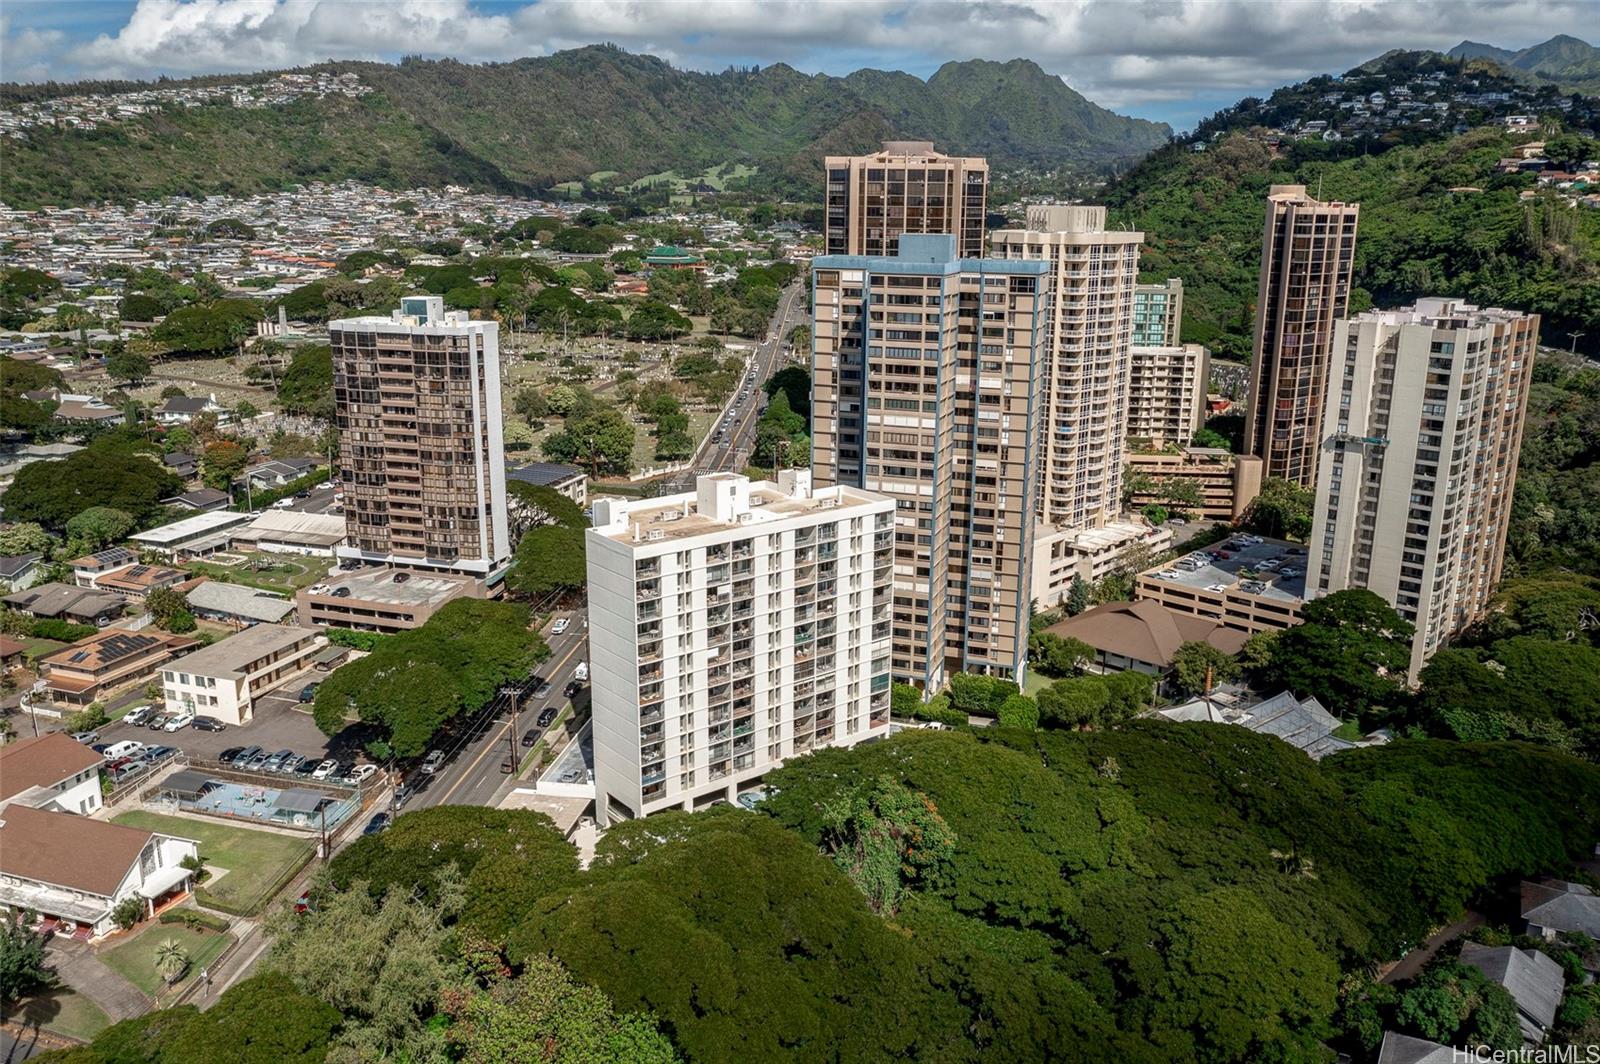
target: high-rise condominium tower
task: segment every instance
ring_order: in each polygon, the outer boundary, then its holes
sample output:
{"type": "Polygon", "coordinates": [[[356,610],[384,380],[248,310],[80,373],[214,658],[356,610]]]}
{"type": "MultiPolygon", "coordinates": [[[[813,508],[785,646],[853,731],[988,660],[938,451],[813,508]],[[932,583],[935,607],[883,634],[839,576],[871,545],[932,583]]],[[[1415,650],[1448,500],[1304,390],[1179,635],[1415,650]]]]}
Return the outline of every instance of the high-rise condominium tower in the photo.
{"type": "Polygon", "coordinates": [[[827,180],[824,246],[828,254],[894,255],[900,234],[950,234],[957,237],[959,255],[979,258],[984,252],[986,196],[989,168],[985,159],[947,156],[936,151],[929,141],[887,141],[879,152],[861,156],[828,156],[825,161],[827,180]]]}
{"type": "Polygon", "coordinates": [[[1187,447],[1203,423],[1209,367],[1209,352],[1202,344],[1188,344],[1171,347],[1132,346],[1130,359],[1127,439],[1147,440],[1158,446],[1170,444],[1187,447]]]}
{"type": "Polygon", "coordinates": [[[826,746],[847,746],[889,733],[890,609],[894,502],[850,487],[811,490],[809,471],[790,471],[771,484],[728,473],[700,477],[695,492],[642,500],[597,500],[595,526],[587,531],[596,812],[602,825],[671,808],[693,809],[735,797],[738,790],[791,756],[826,746]]]}
{"type": "Polygon", "coordinates": [[[1026,653],[1038,440],[1052,273],[1049,262],[959,258],[954,237],[906,234],[895,257],[825,256],[813,260],[814,327],[813,346],[813,466],[818,484],[847,485],[883,493],[896,499],[892,670],[897,679],[934,691],[951,671],[966,670],[1022,678],[1026,653]]]}
{"type": "Polygon", "coordinates": [[[1508,310],[1479,308],[1443,299],[1426,299],[1411,308],[1364,313],[1336,325],[1329,399],[1320,435],[1325,450],[1318,473],[1309,560],[1308,594],[1316,596],[1347,588],[1366,588],[1382,596],[1417,627],[1409,669],[1412,680],[1440,643],[1481,617],[1500,576],[1539,324],[1538,316],[1508,310]]]}
{"type": "Polygon", "coordinates": [[[1272,186],[1268,199],[1260,272],[1252,370],[1245,434],[1245,450],[1263,458],[1266,477],[1281,477],[1307,487],[1315,483],[1322,415],[1329,382],[1328,363],[1335,322],[1345,317],[1350,293],[1359,205],[1310,199],[1303,185],[1272,186]]]}
{"type": "Polygon", "coordinates": [[[1164,283],[1138,284],[1135,289],[1132,343],[1136,346],[1159,347],[1179,347],[1183,307],[1183,284],[1180,278],[1168,278],[1164,283]]]}
{"type": "Polygon", "coordinates": [[[1048,321],[1037,453],[1040,473],[1039,518],[1062,529],[1099,528],[1119,513],[1126,428],[1132,319],[1142,232],[1106,231],[1104,206],[1029,206],[1024,230],[997,230],[991,238],[993,256],[1007,261],[1036,260],[1047,263],[1053,280],[1053,310],[1048,321]]]}
{"type": "Polygon", "coordinates": [[[452,570],[487,577],[499,572],[510,555],[496,322],[469,320],[466,312],[445,312],[441,296],[406,297],[390,317],[368,316],[329,322],[348,542],[339,556],[372,562],[452,570]]]}

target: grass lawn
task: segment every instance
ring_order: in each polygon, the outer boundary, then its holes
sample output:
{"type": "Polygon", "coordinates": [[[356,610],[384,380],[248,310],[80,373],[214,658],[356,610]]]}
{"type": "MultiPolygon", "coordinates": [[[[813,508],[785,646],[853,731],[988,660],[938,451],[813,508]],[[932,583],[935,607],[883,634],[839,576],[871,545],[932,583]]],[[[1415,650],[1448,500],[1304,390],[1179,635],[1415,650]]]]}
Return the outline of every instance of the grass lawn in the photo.
{"type": "Polygon", "coordinates": [[[250,554],[252,561],[230,566],[226,566],[210,562],[194,562],[188,567],[192,572],[238,584],[288,594],[325,579],[331,560],[326,558],[304,557],[269,554],[250,554]]]}
{"type": "Polygon", "coordinates": [[[250,906],[256,903],[260,894],[283,876],[289,867],[303,864],[312,852],[312,842],[285,835],[193,819],[135,810],[113,817],[114,822],[196,840],[206,865],[228,870],[227,874],[213,879],[203,886],[218,901],[237,906],[250,906]]]}
{"type": "Polygon", "coordinates": [[[1055,680],[1042,674],[1036,669],[1028,671],[1022,693],[1030,697],[1036,697],[1039,692],[1053,684],[1055,680]]]}
{"type": "Polygon", "coordinates": [[[22,641],[25,647],[24,657],[29,661],[33,661],[40,657],[47,655],[68,645],[64,642],[41,638],[27,638],[22,641]]]}
{"type": "Polygon", "coordinates": [[[3,1015],[4,1021],[30,1028],[36,1026],[70,1038],[88,1041],[110,1024],[109,1018],[90,1000],[70,989],[63,987],[30,995],[7,1009],[3,1015]]]}
{"type": "Polygon", "coordinates": [[[226,932],[200,931],[179,925],[152,923],[130,939],[100,954],[100,959],[148,995],[155,996],[165,985],[155,966],[156,951],[163,940],[172,939],[182,944],[191,962],[183,979],[191,978],[218,957],[234,936],[226,932]]]}
{"type": "Polygon", "coordinates": [[[1364,733],[1356,720],[1346,720],[1332,734],[1336,738],[1354,742],[1358,742],[1364,739],[1364,733]]]}

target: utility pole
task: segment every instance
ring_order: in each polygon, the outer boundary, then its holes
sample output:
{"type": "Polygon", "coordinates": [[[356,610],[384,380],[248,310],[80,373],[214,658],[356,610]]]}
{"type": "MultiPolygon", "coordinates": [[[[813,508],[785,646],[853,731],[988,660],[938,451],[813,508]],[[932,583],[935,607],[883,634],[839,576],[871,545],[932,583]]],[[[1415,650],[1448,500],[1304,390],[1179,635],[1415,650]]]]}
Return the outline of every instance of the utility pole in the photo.
{"type": "Polygon", "coordinates": [[[1587,334],[1584,332],[1568,332],[1571,339],[1571,345],[1569,348],[1569,354],[1575,354],[1576,343],[1577,339],[1581,338],[1587,334]]]}
{"type": "Polygon", "coordinates": [[[508,744],[511,769],[514,776],[517,768],[517,736],[519,725],[519,712],[521,700],[520,691],[510,695],[511,701],[511,719],[508,734],[508,744]]]}

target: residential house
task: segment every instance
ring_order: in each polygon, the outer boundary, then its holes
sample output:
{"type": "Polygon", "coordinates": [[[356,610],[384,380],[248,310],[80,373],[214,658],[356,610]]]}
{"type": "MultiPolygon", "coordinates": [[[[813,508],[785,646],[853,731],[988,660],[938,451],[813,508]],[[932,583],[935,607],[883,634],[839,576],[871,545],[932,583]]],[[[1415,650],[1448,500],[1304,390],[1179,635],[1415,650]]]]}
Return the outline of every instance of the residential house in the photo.
{"type": "Polygon", "coordinates": [[[85,816],[101,808],[100,769],[105,762],[98,753],[62,732],[49,732],[41,736],[18,739],[0,749],[0,804],[16,801],[38,808],[49,808],[85,816]]]}
{"type": "Polygon", "coordinates": [[[196,455],[186,452],[172,452],[162,456],[162,461],[165,467],[171,472],[187,481],[197,476],[200,461],[196,455]]]}
{"type": "Polygon", "coordinates": [[[282,596],[242,585],[205,581],[189,591],[187,597],[191,611],[198,618],[219,621],[241,627],[262,623],[277,624],[296,609],[295,604],[282,596]]]}
{"type": "Polygon", "coordinates": [[[40,663],[45,692],[55,703],[76,707],[85,706],[120,688],[151,679],[168,661],[199,646],[199,641],[154,630],[132,631],[110,628],[85,638],[43,658],[40,663]]]}
{"type": "MultiPolygon", "coordinates": [[[[520,482],[536,486],[549,486],[581,507],[587,506],[587,477],[583,470],[577,467],[556,463],[534,462],[506,472],[507,480],[520,482]]],[[[511,501],[513,510],[518,507],[514,496],[511,501]]]]}
{"type": "Polygon", "coordinates": [[[142,605],[153,590],[166,587],[176,587],[191,578],[185,571],[137,563],[128,567],[103,574],[97,580],[97,589],[117,593],[133,604],[142,605]]]}
{"type": "Polygon", "coordinates": [[[1380,1049],[1377,1064],[1460,1064],[1463,1051],[1423,1039],[1386,1031],[1380,1049]]]}
{"type": "Polygon", "coordinates": [[[1064,639],[1078,639],[1095,650],[1095,666],[1102,672],[1135,671],[1162,677],[1172,669],[1176,652],[1185,642],[1203,642],[1229,655],[1239,653],[1249,635],[1213,620],[1170,610],[1148,599],[1132,602],[1111,602],[1100,605],[1049,627],[1047,631],[1064,639]]]}
{"type": "Polygon", "coordinates": [[[162,405],[155,410],[154,417],[161,425],[188,425],[198,416],[205,414],[216,415],[220,420],[226,409],[217,402],[214,395],[205,397],[195,397],[175,396],[167,398],[162,405]]]}
{"type": "Polygon", "coordinates": [[[0,674],[24,663],[28,647],[26,643],[6,635],[0,635],[0,674]]]}
{"type": "Polygon", "coordinates": [[[1338,738],[1333,734],[1343,725],[1314,698],[1299,699],[1287,691],[1258,702],[1245,688],[1227,685],[1212,690],[1209,694],[1160,710],[1158,715],[1174,722],[1206,722],[1232,724],[1279,738],[1317,760],[1331,753],[1364,745],[1377,745],[1388,740],[1380,734],[1359,742],[1338,738]]]}
{"type": "Polygon", "coordinates": [[[138,561],[138,553],[126,547],[117,546],[72,560],[69,564],[72,566],[76,586],[93,588],[101,575],[121,569],[138,561]]]}
{"type": "Polygon", "coordinates": [[[1503,946],[1495,947],[1469,942],[1461,946],[1460,963],[1475,967],[1491,980],[1505,988],[1516,1002],[1519,1025],[1526,1043],[1540,1045],[1553,1024],[1564,995],[1564,974],[1561,965],[1540,950],[1503,946]]]}
{"type": "Polygon", "coordinates": [[[1552,941],[1561,933],[1581,933],[1593,939],[1600,939],[1600,896],[1587,886],[1560,880],[1551,879],[1538,883],[1525,881],[1520,885],[1521,915],[1526,924],[1526,934],[1552,941]]]}
{"type": "Polygon", "coordinates": [[[165,504],[180,507],[191,511],[203,513],[226,509],[232,500],[227,493],[211,488],[199,488],[161,501],[165,504]]]}
{"type": "Polygon", "coordinates": [[[7,591],[16,591],[28,588],[42,575],[46,567],[43,561],[43,555],[37,551],[17,555],[0,557],[0,587],[7,591]]]}
{"type": "Polygon", "coordinates": [[[125,603],[121,596],[91,588],[76,587],[55,582],[50,582],[4,596],[1,601],[14,610],[39,619],[61,619],[72,623],[87,624],[103,627],[122,615],[125,609],[125,603]]]}
{"type": "Polygon", "coordinates": [[[243,477],[254,488],[280,487],[307,475],[316,468],[318,462],[305,456],[271,460],[248,468],[243,472],[243,477]]]}
{"type": "Polygon", "coordinates": [[[38,913],[44,927],[85,941],[101,938],[117,928],[112,914],[126,898],[139,898],[147,915],[186,892],[193,873],[182,865],[183,859],[198,857],[197,841],[12,802],[0,809],[0,903],[14,910],[38,913]]]}

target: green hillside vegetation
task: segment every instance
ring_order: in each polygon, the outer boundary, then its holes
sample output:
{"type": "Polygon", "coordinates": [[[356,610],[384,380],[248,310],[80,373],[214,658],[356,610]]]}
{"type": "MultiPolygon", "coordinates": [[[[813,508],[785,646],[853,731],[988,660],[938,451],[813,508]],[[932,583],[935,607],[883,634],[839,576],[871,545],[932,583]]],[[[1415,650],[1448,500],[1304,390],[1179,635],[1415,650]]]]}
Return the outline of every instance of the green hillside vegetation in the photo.
{"type": "Polygon", "coordinates": [[[675,69],[663,61],[608,46],[594,46],[509,63],[470,65],[450,60],[328,64],[314,69],[355,72],[379,91],[357,99],[334,97],[277,108],[237,109],[226,105],[180,108],[82,133],[39,130],[8,151],[0,198],[16,207],[211,193],[247,194],[305,181],[354,179],[393,188],[454,183],[520,193],[591,179],[608,188],[652,175],[713,175],[709,183],[745,180],[769,190],[815,192],[824,153],[865,150],[890,137],[931,138],[944,150],[988,155],[997,166],[1018,163],[1104,165],[1137,157],[1168,139],[1166,125],[1118,116],[1091,103],[1029,61],[950,63],[925,83],[908,75],[808,76],[783,64],[711,74],[675,69]]]}
{"type": "Polygon", "coordinates": [[[1509,73],[1531,83],[1554,84],[1562,88],[1590,94],[1600,94],[1600,49],[1570,35],[1558,35],[1543,43],[1519,50],[1511,50],[1465,40],[1447,53],[1450,58],[1490,60],[1509,73]]]}
{"type": "Polygon", "coordinates": [[[1328,161],[1330,147],[1320,142],[1295,142],[1282,157],[1246,135],[1230,134],[1201,152],[1177,145],[1155,153],[1106,192],[1114,221],[1148,234],[1142,267],[1147,280],[1175,276],[1185,278],[1184,341],[1206,343],[1225,358],[1249,359],[1266,194],[1271,184],[1300,183],[1328,198],[1361,203],[1352,309],[1399,305],[1423,296],[1455,296],[1479,304],[1504,306],[1541,313],[1545,338],[1561,344],[1569,330],[1588,332],[1579,349],[1600,353],[1600,335],[1592,326],[1600,317],[1600,212],[1572,209],[1553,194],[1522,202],[1519,193],[1535,185],[1531,175],[1496,175],[1495,162],[1510,151],[1515,141],[1492,128],[1425,144],[1392,148],[1383,154],[1328,161]]]}

